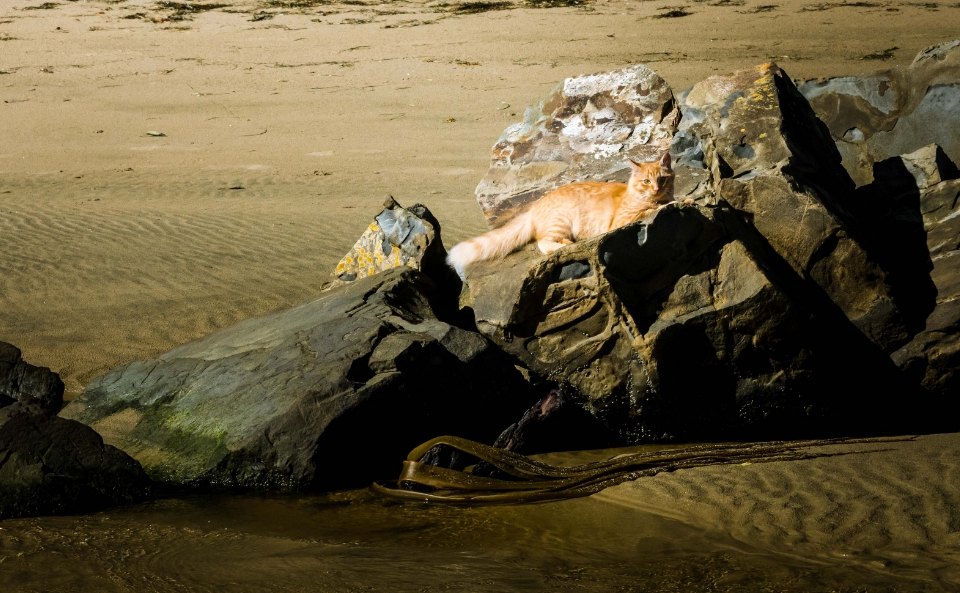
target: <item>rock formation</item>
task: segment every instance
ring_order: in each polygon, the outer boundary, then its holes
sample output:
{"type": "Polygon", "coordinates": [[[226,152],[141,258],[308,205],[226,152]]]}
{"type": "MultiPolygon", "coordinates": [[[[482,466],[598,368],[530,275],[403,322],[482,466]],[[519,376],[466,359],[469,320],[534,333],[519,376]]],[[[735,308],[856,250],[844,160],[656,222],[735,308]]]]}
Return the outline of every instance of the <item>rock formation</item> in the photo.
{"type": "MultiPolygon", "coordinates": [[[[929,278],[935,291],[934,307],[926,319],[924,330],[891,356],[910,377],[955,409],[960,408],[958,397],[960,393],[960,176],[955,165],[945,159],[943,152],[937,146],[928,146],[910,154],[890,159],[880,164],[882,170],[907,171],[907,178],[916,181],[916,186],[908,182],[899,186],[901,192],[892,194],[896,203],[910,206],[890,210],[890,219],[895,221],[910,220],[915,228],[920,224],[922,231],[915,242],[926,246],[929,278]]],[[[904,268],[911,262],[903,262],[904,268]]]]}
{"type": "Polygon", "coordinates": [[[907,72],[802,83],[800,90],[775,63],[704,80],[677,99],[661,79],[644,66],[569,79],[496,141],[489,172],[477,187],[477,202],[492,225],[500,224],[520,206],[568,180],[625,178],[627,157],[645,161],[671,146],[676,164],[678,202],[642,221],[544,256],[531,245],[505,258],[471,265],[457,303],[461,282],[444,267],[439,225],[424,207],[402,208],[391,200],[337,270],[337,286],[312,303],[241,324],[148,361],[117,369],[91,384],[62,414],[90,424],[142,463],[153,479],[177,484],[289,489],[340,487],[394,474],[405,452],[427,438],[450,432],[523,451],[632,443],[654,440],[753,439],[957,429],[958,387],[960,202],[955,129],[959,42],[925,50],[907,72]],[[947,123],[928,134],[929,124],[939,117],[947,123]]]}
{"type": "Polygon", "coordinates": [[[59,376],[48,368],[36,367],[25,362],[22,358],[20,350],[11,344],[0,342],[0,407],[19,402],[37,407],[46,414],[55,415],[60,409],[63,403],[64,385],[59,376]]]}
{"type": "Polygon", "coordinates": [[[953,40],[922,50],[905,70],[888,70],[866,75],[836,77],[806,81],[799,84],[799,88],[828,127],[843,157],[844,165],[858,185],[868,185],[873,179],[873,164],[903,154],[911,153],[929,144],[938,144],[954,162],[960,162],[960,88],[960,40],[953,40]]]}
{"type": "Polygon", "coordinates": [[[772,63],[728,76],[713,76],[694,86],[683,100],[683,111],[691,116],[682,127],[699,139],[711,171],[713,201],[721,201],[733,207],[800,276],[815,283],[861,331],[889,352],[907,341],[911,330],[890,289],[888,275],[873,255],[866,249],[845,203],[852,195],[855,187],[843,167],[830,135],[785,73],[772,63]]]}
{"type": "Polygon", "coordinates": [[[472,308],[480,330],[535,372],[565,386],[573,400],[595,416],[622,444],[665,439],[759,438],[890,430],[892,421],[907,420],[903,398],[914,394],[887,356],[841,315],[833,304],[806,283],[729,208],[666,207],[652,219],[570,247],[545,257],[530,248],[501,262],[484,262],[472,268],[463,302],[472,308]],[[890,386],[898,386],[892,400],[890,386]]]}
{"type": "Polygon", "coordinates": [[[357,486],[379,477],[392,477],[402,456],[417,443],[442,433],[490,440],[531,402],[528,386],[511,363],[483,337],[438,320],[428,302],[433,283],[421,272],[401,266],[326,292],[317,300],[286,311],[245,322],[173,350],[152,361],[138,362],[112,371],[89,386],[62,414],[95,426],[107,440],[137,458],[154,480],[166,483],[289,490],[357,486]]]}
{"type": "Polygon", "coordinates": [[[421,270],[442,283],[455,281],[445,263],[446,252],[443,245],[438,221],[424,205],[418,203],[409,208],[402,207],[392,196],[388,196],[381,211],[351,249],[336,266],[332,286],[339,286],[392,268],[405,267],[421,270]]]}
{"type": "Polygon", "coordinates": [[[126,454],[104,443],[98,434],[82,423],[57,417],[56,413],[62,404],[63,384],[56,374],[45,368],[35,367],[23,361],[19,349],[0,341],[0,518],[91,511],[144,498],[149,490],[149,481],[138,464],[126,454]]]}
{"type": "Polygon", "coordinates": [[[958,360],[958,289],[957,250],[960,227],[956,217],[960,198],[957,165],[960,154],[960,40],[951,40],[920,51],[909,68],[889,70],[861,76],[847,76],[805,81],[798,86],[821,119],[826,122],[847,170],[859,187],[847,204],[855,214],[865,239],[889,273],[897,301],[904,304],[911,326],[922,330],[891,356],[913,379],[956,408],[960,384],[955,371],[958,360]]]}
{"type": "MultiPolygon", "coordinates": [[[[955,248],[951,216],[957,202],[951,161],[933,146],[875,165],[877,183],[858,188],[845,169],[834,138],[786,74],[772,63],[753,69],[706,79],[681,96],[682,120],[673,144],[682,196],[695,198],[696,207],[669,206],[651,219],[544,257],[531,247],[501,261],[478,263],[469,270],[461,304],[474,313],[478,329],[536,372],[566,387],[572,397],[625,442],[664,438],[751,438],[794,434],[908,431],[923,425],[943,428],[936,415],[953,405],[948,396],[932,399],[928,390],[942,393],[955,383],[951,366],[956,360],[956,317],[952,312],[951,259],[930,253],[955,248]],[[914,197],[904,200],[902,186],[914,197]]],[[[923,79],[953,88],[944,67],[923,79]]],[[[953,63],[949,44],[946,50],[930,50],[931,59],[953,63]]],[[[545,173],[538,182],[550,188],[552,179],[545,173]]],[[[495,151],[491,172],[501,167],[495,151]]]]}
{"type": "Polygon", "coordinates": [[[523,121],[508,127],[493,146],[491,167],[476,189],[477,200],[487,220],[496,227],[524,204],[565,183],[587,180],[625,180],[629,175],[628,157],[640,161],[652,161],[669,147],[679,119],[679,112],[670,87],[655,73],[643,64],[620,70],[565,79],[539,106],[527,108],[523,121]]]}

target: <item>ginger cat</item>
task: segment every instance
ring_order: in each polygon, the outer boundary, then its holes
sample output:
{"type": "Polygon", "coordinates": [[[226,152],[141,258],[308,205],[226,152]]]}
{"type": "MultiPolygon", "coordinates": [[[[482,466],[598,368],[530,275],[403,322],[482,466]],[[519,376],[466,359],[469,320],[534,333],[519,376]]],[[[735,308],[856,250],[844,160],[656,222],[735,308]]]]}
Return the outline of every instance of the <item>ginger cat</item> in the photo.
{"type": "Polygon", "coordinates": [[[578,240],[591,238],[641,219],[657,210],[661,206],[673,200],[674,174],[671,168],[670,156],[668,151],[659,160],[649,163],[638,163],[630,160],[631,176],[627,183],[605,182],[577,182],[558,187],[539,198],[502,226],[457,244],[448,252],[447,263],[465,280],[465,267],[476,261],[503,257],[532,241],[536,241],[541,252],[546,254],[578,240]]]}

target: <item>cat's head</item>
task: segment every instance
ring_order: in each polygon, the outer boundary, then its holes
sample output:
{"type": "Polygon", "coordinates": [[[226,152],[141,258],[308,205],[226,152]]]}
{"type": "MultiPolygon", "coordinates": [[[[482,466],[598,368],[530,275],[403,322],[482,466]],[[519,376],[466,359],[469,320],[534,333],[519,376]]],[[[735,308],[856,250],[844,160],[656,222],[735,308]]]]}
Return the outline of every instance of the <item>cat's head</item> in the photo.
{"type": "Polygon", "coordinates": [[[628,160],[631,167],[631,176],[629,182],[630,187],[633,192],[649,199],[654,199],[658,201],[668,201],[672,198],[674,175],[671,165],[670,151],[666,151],[656,160],[652,162],[639,162],[628,160]]]}

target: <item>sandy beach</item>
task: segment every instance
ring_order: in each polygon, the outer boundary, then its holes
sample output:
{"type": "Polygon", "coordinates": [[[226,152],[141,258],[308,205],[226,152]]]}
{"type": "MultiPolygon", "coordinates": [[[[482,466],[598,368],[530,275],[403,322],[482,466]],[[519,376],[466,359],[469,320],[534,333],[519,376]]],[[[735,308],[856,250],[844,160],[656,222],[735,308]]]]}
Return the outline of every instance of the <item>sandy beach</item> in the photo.
{"type": "Polygon", "coordinates": [[[245,318],[315,298],[336,263],[392,193],[401,204],[424,203],[440,218],[446,245],[486,228],[472,191],[488,166],[489,150],[500,133],[565,77],[645,62],[680,92],[704,77],[775,60],[795,79],[865,72],[908,64],[919,49],[956,36],[960,3],[929,3],[788,1],[770,5],[750,0],[684,1],[473,2],[254,0],[185,3],[150,0],[7,1],[0,6],[0,338],[20,346],[27,360],[62,374],[70,398],[93,378],[118,365],[157,354],[245,318]]]}
{"type": "MultiPolygon", "coordinates": [[[[795,80],[906,67],[920,49],[958,36],[960,2],[769,0],[519,0],[478,2],[343,0],[5,0],[0,3],[0,339],[20,346],[27,362],[56,370],[73,398],[92,378],[127,362],[147,358],[245,319],[315,299],[335,266],[391,194],[402,204],[425,203],[441,221],[446,246],[487,228],[473,195],[498,135],[565,77],[645,63],[679,92],[706,77],[774,60],[795,80]]],[[[957,500],[959,435],[934,435],[914,440],[826,449],[828,456],[809,461],[697,468],[620,485],[591,497],[559,504],[475,510],[390,506],[353,492],[353,500],[245,498],[165,500],[105,514],[6,521],[0,531],[0,568],[0,582],[15,591],[362,590],[459,590],[576,591],[949,591],[960,581],[957,500]]]]}

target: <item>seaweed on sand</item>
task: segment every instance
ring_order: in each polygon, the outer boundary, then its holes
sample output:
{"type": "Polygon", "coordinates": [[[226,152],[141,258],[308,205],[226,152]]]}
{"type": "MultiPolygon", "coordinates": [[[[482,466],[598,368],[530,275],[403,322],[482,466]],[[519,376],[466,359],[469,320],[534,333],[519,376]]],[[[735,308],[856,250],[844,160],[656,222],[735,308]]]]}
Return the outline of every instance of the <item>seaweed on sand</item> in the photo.
{"type": "MultiPolygon", "coordinates": [[[[501,0],[472,0],[467,2],[453,3],[442,3],[435,6],[436,10],[460,14],[473,14],[497,10],[506,10],[518,7],[514,2],[501,0]]],[[[586,6],[590,0],[521,0],[520,6],[531,8],[550,8],[586,6]]]]}
{"type": "MultiPolygon", "coordinates": [[[[265,0],[264,4],[268,7],[273,8],[296,9],[300,9],[311,8],[324,5],[328,5],[332,3],[332,0],[265,0]]],[[[346,4],[349,2],[344,2],[342,3],[346,4]]]]}
{"type": "Polygon", "coordinates": [[[833,2],[823,3],[801,8],[799,12],[816,11],[823,11],[838,8],[878,8],[883,6],[879,3],[867,0],[859,0],[861,1],[845,2],[833,2]]]}
{"type": "Polygon", "coordinates": [[[189,20],[193,15],[207,11],[231,8],[231,4],[215,3],[189,2],[181,2],[173,0],[162,0],[156,3],[157,9],[173,11],[165,20],[170,21],[180,21],[189,20]]]}
{"type": "Polygon", "coordinates": [[[525,0],[525,5],[534,8],[543,8],[570,7],[583,6],[587,4],[587,0],[525,0]]]}
{"type": "Polygon", "coordinates": [[[435,6],[435,10],[442,12],[452,12],[458,14],[474,14],[499,10],[506,10],[514,8],[514,4],[508,1],[494,0],[479,0],[457,3],[442,3],[435,6]]]}
{"type": "Polygon", "coordinates": [[[677,8],[671,8],[659,14],[653,16],[653,18],[677,18],[691,15],[692,13],[686,10],[682,7],[677,8]]]}
{"type": "Polygon", "coordinates": [[[894,58],[894,52],[900,48],[895,46],[889,48],[868,54],[864,55],[859,59],[866,60],[888,60],[894,58]]]}
{"type": "Polygon", "coordinates": [[[757,14],[774,11],[780,6],[776,4],[770,4],[768,5],[759,5],[750,9],[745,10],[740,13],[747,14],[757,14]]]}

